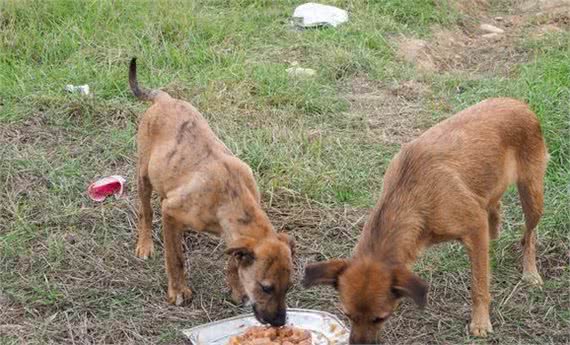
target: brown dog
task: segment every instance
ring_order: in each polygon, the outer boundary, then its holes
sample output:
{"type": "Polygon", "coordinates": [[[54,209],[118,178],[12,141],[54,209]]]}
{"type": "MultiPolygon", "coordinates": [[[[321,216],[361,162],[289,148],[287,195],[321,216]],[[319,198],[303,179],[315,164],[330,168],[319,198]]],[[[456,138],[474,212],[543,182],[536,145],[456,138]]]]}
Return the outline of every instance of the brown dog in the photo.
{"type": "Polygon", "coordinates": [[[346,314],[351,320],[351,343],[375,343],[377,335],[383,323],[393,312],[402,296],[411,297],[420,307],[426,303],[427,285],[410,270],[419,253],[428,246],[444,241],[457,240],[462,242],[469,254],[472,268],[472,318],[470,326],[471,333],[476,336],[483,336],[492,331],[489,315],[489,240],[498,237],[500,225],[500,200],[509,184],[517,184],[526,222],[526,229],[523,239],[523,278],[535,285],[543,284],[535,263],[535,229],[543,211],[543,182],[548,156],[539,121],[526,105],[513,99],[499,98],[485,101],[469,108],[438,124],[404,147],[395,157],[385,173],[383,193],[364,227],[362,234],[350,260],[339,259],[310,265],[306,268],[304,285],[328,284],[336,287],[346,314]]]}
{"type": "Polygon", "coordinates": [[[203,117],[191,104],[170,97],[167,93],[157,90],[149,91],[139,88],[136,77],[136,58],[130,62],[129,79],[131,90],[137,98],[153,103],[140,120],[137,136],[138,156],[137,173],[140,202],[136,256],[145,259],[153,253],[151,194],[153,189],[160,194],[166,267],[168,278],[168,302],[178,305],[191,298],[191,291],[186,283],[183,252],[181,246],[182,233],[189,228],[199,232],[208,232],[221,236],[227,244],[227,253],[231,255],[228,267],[228,281],[232,290],[232,297],[237,303],[249,299],[258,321],[276,326],[284,325],[286,316],[285,296],[289,287],[292,267],[292,240],[284,233],[276,233],[260,204],[260,198],[252,172],[249,166],[234,156],[212,131],[203,117]]]}

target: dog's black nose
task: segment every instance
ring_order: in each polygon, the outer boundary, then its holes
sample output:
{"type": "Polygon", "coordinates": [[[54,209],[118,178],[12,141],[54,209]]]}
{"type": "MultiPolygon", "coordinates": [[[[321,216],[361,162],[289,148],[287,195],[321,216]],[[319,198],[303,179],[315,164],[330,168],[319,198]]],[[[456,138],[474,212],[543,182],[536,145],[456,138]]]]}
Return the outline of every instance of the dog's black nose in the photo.
{"type": "Polygon", "coordinates": [[[275,317],[271,320],[270,321],[271,326],[278,327],[282,326],[285,324],[286,320],[286,310],[281,310],[283,311],[279,311],[275,317]]]}
{"type": "Polygon", "coordinates": [[[286,309],[283,309],[274,314],[269,315],[263,312],[257,308],[257,305],[252,305],[255,318],[262,324],[269,324],[274,327],[279,327],[284,325],[286,321],[286,309]]]}

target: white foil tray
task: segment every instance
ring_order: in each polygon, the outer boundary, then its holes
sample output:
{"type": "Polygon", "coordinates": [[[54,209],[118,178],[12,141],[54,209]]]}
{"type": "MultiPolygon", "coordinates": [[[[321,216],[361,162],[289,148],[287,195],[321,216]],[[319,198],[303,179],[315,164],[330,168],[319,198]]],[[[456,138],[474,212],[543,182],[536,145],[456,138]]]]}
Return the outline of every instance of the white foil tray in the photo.
{"type": "MultiPolygon", "coordinates": [[[[311,332],[313,345],[344,345],[348,344],[349,332],[345,325],[334,315],[326,312],[304,309],[295,309],[289,308],[287,311],[287,321],[286,325],[293,326],[307,330],[311,332]]],[[[187,329],[182,331],[190,340],[193,345],[226,345],[230,337],[242,334],[248,327],[261,325],[252,314],[248,314],[217,321],[187,329]]]]}

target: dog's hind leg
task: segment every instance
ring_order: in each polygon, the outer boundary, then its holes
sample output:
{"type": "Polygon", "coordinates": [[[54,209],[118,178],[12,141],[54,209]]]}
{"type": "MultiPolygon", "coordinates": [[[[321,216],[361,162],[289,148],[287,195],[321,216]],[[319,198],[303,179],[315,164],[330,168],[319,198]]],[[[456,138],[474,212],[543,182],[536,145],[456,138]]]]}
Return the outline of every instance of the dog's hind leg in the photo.
{"type": "Polygon", "coordinates": [[[517,187],[525,219],[525,231],[521,242],[523,249],[523,280],[533,285],[539,286],[543,284],[542,278],[538,272],[536,264],[536,228],[543,213],[544,203],[544,178],[549,157],[545,143],[541,133],[540,127],[537,121],[535,131],[536,132],[528,134],[525,138],[524,148],[520,149],[517,159],[518,162],[517,187]]]}
{"type": "Polygon", "coordinates": [[[536,264],[536,232],[535,230],[543,212],[544,193],[543,180],[543,174],[538,175],[520,182],[517,185],[522,206],[525,217],[526,228],[521,242],[523,249],[523,280],[533,285],[539,286],[543,284],[542,278],[538,272],[536,264]]]}
{"type": "Polygon", "coordinates": [[[152,186],[147,175],[140,171],[138,173],[139,212],[138,229],[138,238],[135,253],[138,258],[146,259],[153,254],[154,248],[152,238],[152,209],[151,204],[152,186]]]}
{"type": "Polygon", "coordinates": [[[151,203],[151,199],[153,187],[150,181],[148,172],[150,153],[150,145],[147,121],[144,118],[139,125],[139,130],[137,134],[137,149],[138,157],[136,169],[137,177],[137,186],[139,199],[138,220],[137,231],[138,229],[138,236],[135,254],[138,258],[146,259],[153,254],[154,248],[152,238],[152,219],[153,217],[151,203]]]}
{"type": "Polygon", "coordinates": [[[172,304],[179,305],[186,301],[190,300],[192,296],[192,291],[187,285],[186,280],[186,276],[184,268],[184,254],[182,248],[182,236],[184,228],[169,212],[167,208],[163,204],[162,211],[163,231],[165,258],[166,268],[168,279],[168,302],[172,304]]]}

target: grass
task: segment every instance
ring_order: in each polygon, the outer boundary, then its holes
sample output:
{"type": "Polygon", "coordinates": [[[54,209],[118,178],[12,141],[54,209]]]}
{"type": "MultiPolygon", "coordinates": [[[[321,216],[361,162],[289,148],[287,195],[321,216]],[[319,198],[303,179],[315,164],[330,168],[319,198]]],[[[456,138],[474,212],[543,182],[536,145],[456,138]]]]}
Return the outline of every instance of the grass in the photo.
{"type": "MultiPolygon", "coordinates": [[[[154,232],[159,254],[144,263],[134,257],[136,193],[133,189],[137,116],[146,108],[129,94],[125,71],[130,56],[139,56],[140,83],[149,87],[160,87],[197,105],[226,144],[254,170],[266,207],[276,228],[293,233],[298,242],[297,279],[307,261],[349,255],[367,215],[380,193],[383,172],[400,145],[444,117],[488,97],[510,96],[526,100],[539,116],[552,158],[547,173],[545,214],[539,228],[539,269],[546,281],[543,291],[520,284],[520,251],[517,245],[523,220],[515,190],[509,190],[504,199],[504,222],[501,238],[493,243],[492,321],[497,333],[487,340],[472,339],[465,330],[469,317],[469,264],[462,248],[454,243],[432,249],[417,263],[418,272],[431,283],[429,307],[422,314],[406,302],[383,333],[387,343],[488,343],[567,343],[570,271],[568,267],[570,211],[570,34],[562,19],[561,32],[538,37],[529,35],[543,24],[523,13],[528,23],[508,44],[527,58],[508,61],[514,67],[504,74],[469,68],[422,72],[399,58],[396,42],[401,35],[432,40],[433,27],[455,27],[464,23],[466,15],[446,1],[328,1],[350,11],[350,21],[339,28],[297,31],[287,23],[297,1],[223,1],[145,2],[104,0],[95,2],[46,1],[4,1],[0,8],[0,344],[91,343],[185,343],[178,330],[247,311],[230,303],[223,282],[223,254],[219,239],[189,234],[186,242],[194,301],[184,309],[165,304],[165,279],[159,231],[154,232]],[[92,203],[85,195],[86,186],[98,177],[113,174],[126,175],[130,189],[128,199],[92,203]],[[290,78],[284,70],[294,62],[317,71],[316,78],[301,80],[290,78]],[[89,98],[63,92],[63,85],[88,83],[93,93],[89,98]]],[[[303,290],[296,286],[288,297],[290,306],[328,310],[339,314],[335,292],[328,289],[303,290]]],[[[511,12],[512,2],[496,0],[490,16],[511,12]]],[[[479,59],[505,58],[491,53],[479,59]]]]}

